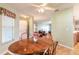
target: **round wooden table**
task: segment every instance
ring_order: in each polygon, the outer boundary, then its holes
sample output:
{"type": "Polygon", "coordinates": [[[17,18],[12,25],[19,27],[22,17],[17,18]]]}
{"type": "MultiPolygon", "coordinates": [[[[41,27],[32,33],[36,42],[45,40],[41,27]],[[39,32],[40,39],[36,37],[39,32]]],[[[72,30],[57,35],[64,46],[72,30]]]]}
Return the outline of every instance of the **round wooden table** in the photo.
{"type": "Polygon", "coordinates": [[[13,53],[16,54],[26,55],[33,54],[33,53],[43,51],[47,48],[52,44],[52,40],[47,39],[43,39],[39,40],[36,42],[32,41],[34,40],[28,39],[22,39],[24,40],[20,40],[15,42],[9,46],[8,50],[13,53]]]}

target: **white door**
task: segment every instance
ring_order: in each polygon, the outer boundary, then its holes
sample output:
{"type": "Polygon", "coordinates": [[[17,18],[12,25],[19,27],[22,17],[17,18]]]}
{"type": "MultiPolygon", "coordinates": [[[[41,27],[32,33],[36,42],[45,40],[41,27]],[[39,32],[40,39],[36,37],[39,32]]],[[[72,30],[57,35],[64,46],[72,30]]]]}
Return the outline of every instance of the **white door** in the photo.
{"type": "MultiPolygon", "coordinates": [[[[20,39],[22,35],[24,33],[26,33],[25,37],[28,37],[26,36],[27,34],[27,21],[25,20],[20,20],[19,23],[19,35],[20,39]]],[[[24,38],[24,37],[23,36],[23,38],[24,38]]]]}

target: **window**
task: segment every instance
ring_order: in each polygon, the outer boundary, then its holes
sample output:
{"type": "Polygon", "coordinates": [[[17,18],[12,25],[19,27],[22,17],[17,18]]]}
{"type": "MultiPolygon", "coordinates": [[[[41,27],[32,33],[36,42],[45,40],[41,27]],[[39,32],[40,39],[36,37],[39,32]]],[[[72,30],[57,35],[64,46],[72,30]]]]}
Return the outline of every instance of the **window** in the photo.
{"type": "Polygon", "coordinates": [[[7,42],[12,41],[14,34],[14,19],[10,17],[2,15],[2,43],[6,43],[7,42]]]}
{"type": "Polygon", "coordinates": [[[49,24],[38,24],[37,29],[37,31],[41,30],[46,32],[47,34],[49,30],[50,32],[51,30],[51,25],[49,24]]]}

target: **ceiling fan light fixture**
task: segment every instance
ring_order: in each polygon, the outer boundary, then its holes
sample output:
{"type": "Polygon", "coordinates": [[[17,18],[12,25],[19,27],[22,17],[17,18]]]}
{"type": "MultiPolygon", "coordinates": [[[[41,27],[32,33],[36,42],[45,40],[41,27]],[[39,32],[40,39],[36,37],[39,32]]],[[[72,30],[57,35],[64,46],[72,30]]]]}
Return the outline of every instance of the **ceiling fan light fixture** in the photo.
{"type": "Polygon", "coordinates": [[[42,8],[41,7],[38,11],[39,13],[43,13],[45,10],[42,8]]]}

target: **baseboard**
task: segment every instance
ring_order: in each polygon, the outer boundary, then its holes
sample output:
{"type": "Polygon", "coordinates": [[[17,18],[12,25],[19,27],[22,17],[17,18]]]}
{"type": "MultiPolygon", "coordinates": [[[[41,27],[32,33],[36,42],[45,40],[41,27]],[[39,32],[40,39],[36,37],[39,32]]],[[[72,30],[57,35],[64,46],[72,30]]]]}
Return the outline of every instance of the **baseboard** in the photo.
{"type": "Polygon", "coordinates": [[[62,44],[58,44],[66,48],[73,50],[73,48],[62,44]]]}

